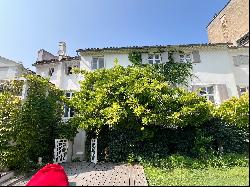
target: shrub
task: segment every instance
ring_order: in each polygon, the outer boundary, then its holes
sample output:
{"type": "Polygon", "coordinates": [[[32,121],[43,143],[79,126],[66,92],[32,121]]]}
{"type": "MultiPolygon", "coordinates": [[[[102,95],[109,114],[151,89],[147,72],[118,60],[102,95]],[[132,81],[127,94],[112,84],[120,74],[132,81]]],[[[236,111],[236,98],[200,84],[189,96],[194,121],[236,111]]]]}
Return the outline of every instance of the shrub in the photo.
{"type": "Polygon", "coordinates": [[[248,133],[249,129],[248,131],[249,125],[249,95],[248,93],[244,93],[241,97],[237,98],[238,97],[233,97],[221,104],[217,110],[215,115],[217,116],[229,124],[236,126],[239,128],[243,128],[247,130],[248,133]]]}

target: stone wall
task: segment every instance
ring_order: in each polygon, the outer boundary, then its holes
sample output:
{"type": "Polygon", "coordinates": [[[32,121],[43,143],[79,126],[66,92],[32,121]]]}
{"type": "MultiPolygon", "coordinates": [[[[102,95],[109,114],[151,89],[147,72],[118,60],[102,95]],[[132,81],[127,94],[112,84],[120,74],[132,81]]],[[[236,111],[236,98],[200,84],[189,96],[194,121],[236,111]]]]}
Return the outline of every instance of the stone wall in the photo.
{"type": "Polygon", "coordinates": [[[249,32],[249,0],[230,0],[229,2],[218,14],[210,23],[207,28],[208,32],[208,39],[210,43],[224,43],[228,42],[236,44],[236,41],[249,32]]]}

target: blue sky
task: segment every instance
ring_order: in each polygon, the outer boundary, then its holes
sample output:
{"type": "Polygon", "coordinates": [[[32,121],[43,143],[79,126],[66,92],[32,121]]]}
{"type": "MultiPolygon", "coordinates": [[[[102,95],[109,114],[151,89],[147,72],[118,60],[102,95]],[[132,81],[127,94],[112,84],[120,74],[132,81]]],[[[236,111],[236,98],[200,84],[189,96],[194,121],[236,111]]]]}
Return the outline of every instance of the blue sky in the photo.
{"type": "Polygon", "coordinates": [[[0,55],[10,59],[23,62],[24,66],[33,70],[31,64],[35,62],[37,55],[37,51],[42,48],[55,54],[57,53],[59,40],[67,42],[67,55],[76,56],[76,50],[80,48],[97,47],[101,47],[143,45],[161,45],[176,44],[199,43],[208,43],[206,27],[214,15],[224,7],[228,0],[0,0],[0,55]]]}

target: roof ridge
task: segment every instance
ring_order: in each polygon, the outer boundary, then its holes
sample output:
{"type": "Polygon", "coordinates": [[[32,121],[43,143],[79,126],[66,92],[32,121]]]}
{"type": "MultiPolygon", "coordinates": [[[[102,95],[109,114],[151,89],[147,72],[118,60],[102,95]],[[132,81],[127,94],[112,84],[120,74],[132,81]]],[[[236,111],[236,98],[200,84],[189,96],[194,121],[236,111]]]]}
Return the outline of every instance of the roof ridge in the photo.
{"type": "Polygon", "coordinates": [[[225,9],[232,0],[229,0],[223,8],[217,13],[216,12],[212,19],[208,24],[206,27],[207,28],[218,15],[225,9]]]}
{"type": "Polygon", "coordinates": [[[163,47],[181,47],[198,46],[208,46],[225,45],[233,45],[233,43],[196,43],[192,44],[183,44],[167,45],[157,45],[145,46],[147,45],[143,46],[135,46],[119,47],[111,47],[95,48],[91,48],[77,49],[76,52],[89,51],[97,51],[108,50],[112,49],[110,50],[128,49],[134,48],[135,49],[146,48],[163,47]]]}

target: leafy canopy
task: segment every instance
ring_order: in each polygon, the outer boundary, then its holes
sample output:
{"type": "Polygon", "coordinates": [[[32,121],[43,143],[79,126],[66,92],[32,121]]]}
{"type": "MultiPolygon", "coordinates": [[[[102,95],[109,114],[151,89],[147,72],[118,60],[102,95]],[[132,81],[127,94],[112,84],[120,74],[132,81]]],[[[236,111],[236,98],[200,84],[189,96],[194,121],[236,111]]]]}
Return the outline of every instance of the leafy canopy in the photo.
{"type": "Polygon", "coordinates": [[[188,92],[183,89],[170,86],[163,75],[158,73],[153,66],[145,66],[147,67],[137,66],[123,67],[119,65],[115,65],[115,67],[110,69],[101,69],[91,72],[85,71],[81,71],[84,77],[84,80],[80,82],[81,89],[74,96],[70,102],[72,107],[76,108],[76,113],[71,122],[79,124],[83,128],[87,130],[96,130],[100,129],[105,125],[114,126],[121,125],[126,127],[133,126],[138,126],[138,128],[149,125],[160,125],[168,127],[179,126],[184,126],[189,124],[194,125],[199,125],[210,115],[208,111],[209,105],[204,98],[198,97],[197,94],[188,92]]]}

